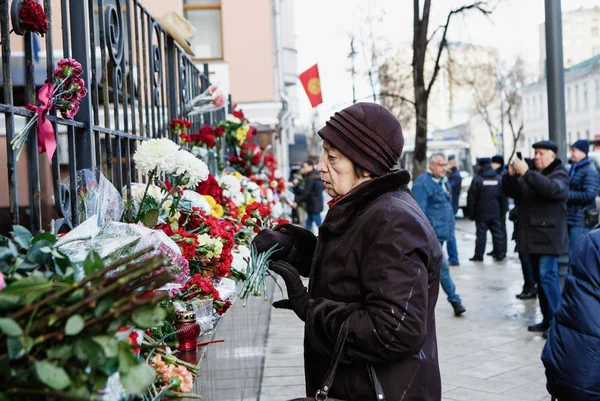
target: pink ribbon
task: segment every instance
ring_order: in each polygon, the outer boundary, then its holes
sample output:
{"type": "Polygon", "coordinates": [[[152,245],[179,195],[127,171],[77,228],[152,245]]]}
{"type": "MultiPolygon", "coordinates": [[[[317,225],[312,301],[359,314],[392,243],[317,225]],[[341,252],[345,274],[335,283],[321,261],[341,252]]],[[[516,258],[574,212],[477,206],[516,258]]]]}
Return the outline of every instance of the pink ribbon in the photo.
{"type": "Polygon", "coordinates": [[[38,155],[46,152],[49,164],[50,162],[51,164],[53,155],[57,147],[56,139],[53,127],[50,121],[46,119],[46,116],[52,107],[52,98],[54,87],[53,83],[47,83],[38,91],[38,98],[40,102],[39,106],[29,104],[28,109],[37,113],[38,117],[37,127],[38,131],[38,155]]]}

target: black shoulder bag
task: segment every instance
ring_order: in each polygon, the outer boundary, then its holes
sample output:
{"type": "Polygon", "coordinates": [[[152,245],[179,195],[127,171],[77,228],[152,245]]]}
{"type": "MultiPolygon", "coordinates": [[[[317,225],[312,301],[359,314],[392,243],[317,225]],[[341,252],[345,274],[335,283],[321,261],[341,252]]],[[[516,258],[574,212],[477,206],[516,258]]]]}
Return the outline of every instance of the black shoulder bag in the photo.
{"type": "MultiPolygon", "coordinates": [[[[332,361],[324,380],[320,388],[314,397],[297,398],[289,401],[343,401],[338,399],[328,398],[328,394],[335,377],[336,371],[342,355],[349,330],[349,324],[347,319],[342,326],[335,345],[332,361]]],[[[367,364],[367,367],[372,384],[374,389],[375,399],[379,401],[385,401],[385,398],[382,386],[376,374],[375,370],[371,364],[367,364]]]]}

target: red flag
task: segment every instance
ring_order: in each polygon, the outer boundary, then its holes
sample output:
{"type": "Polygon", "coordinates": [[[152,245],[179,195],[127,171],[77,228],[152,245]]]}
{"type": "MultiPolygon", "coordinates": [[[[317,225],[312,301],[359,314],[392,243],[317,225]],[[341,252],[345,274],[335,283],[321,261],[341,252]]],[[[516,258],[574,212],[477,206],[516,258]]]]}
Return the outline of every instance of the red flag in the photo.
{"type": "Polygon", "coordinates": [[[301,74],[299,77],[302,84],[308,97],[312,107],[315,107],[323,102],[320,81],[318,67],[317,63],[310,68],[301,74]]]}

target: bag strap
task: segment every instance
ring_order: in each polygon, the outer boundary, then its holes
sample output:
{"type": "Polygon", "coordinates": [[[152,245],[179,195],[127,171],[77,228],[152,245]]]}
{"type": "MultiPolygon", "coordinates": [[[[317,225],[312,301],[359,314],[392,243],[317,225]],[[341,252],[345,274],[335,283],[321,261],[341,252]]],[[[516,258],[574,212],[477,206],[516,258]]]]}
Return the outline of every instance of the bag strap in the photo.
{"type": "MultiPolygon", "coordinates": [[[[316,392],[315,399],[317,401],[326,401],[336,374],[337,368],[341,359],[349,330],[349,321],[347,318],[342,325],[334,349],[333,358],[320,389],[316,392]]],[[[385,397],[382,386],[377,376],[374,368],[371,364],[367,364],[367,367],[371,381],[374,387],[376,399],[380,401],[385,401],[385,397]]]]}

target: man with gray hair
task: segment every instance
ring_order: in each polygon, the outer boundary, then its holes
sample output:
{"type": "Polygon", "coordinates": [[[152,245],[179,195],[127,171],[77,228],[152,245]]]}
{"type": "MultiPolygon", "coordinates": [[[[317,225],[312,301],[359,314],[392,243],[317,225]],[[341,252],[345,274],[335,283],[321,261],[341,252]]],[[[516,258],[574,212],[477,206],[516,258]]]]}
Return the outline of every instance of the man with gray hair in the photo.
{"type": "MultiPolygon", "coordinates": [[[[414,181],[412,188],[413,194],[417,202],[433,227],[441,249],[444,243],[452,238],[455,228],[455,220],[451,197],[451,189],[446,176],[448,165],[445,155],[440,153],[436,153],[431,156],[429,160],[429,171],[423,174],[414,181]]],[[[455,316],[461,316],[466,310],[461,302],[460,296],[456,293],[456,289],[450,274],[448,260],[444,255],[440,271],[440,282],[453,308],[455,316]]]]}

